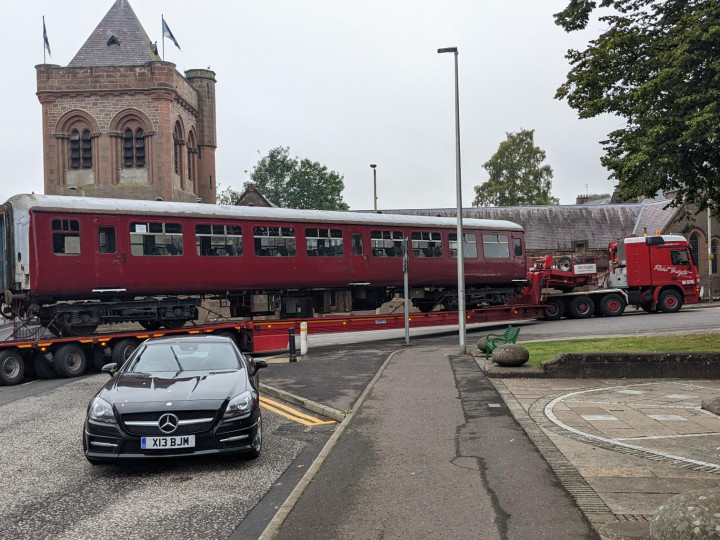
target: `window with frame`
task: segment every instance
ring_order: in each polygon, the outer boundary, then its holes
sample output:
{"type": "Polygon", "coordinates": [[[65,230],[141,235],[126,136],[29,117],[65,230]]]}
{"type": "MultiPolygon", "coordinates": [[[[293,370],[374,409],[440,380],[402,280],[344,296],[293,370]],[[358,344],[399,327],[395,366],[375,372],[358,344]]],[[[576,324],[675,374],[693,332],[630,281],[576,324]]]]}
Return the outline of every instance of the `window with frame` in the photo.
{"type": "Polygon", "coordinates": [[[243,254],[242,227],[237,225],[213,224],[198,224],[196,227],[196,247],[197,255],[202,256],[231,256],[238,257],[243,254]]]}
{"type": "Polygon", "coordinates": [[[92,142],[91,133],[87,128],[81,132],[75,128],[71,133],[69,138],[70,166],[71,169],[92,168],[92,142]]]}
{"type": "Polygon", "coordinates": [[[712,274],[718,274],[718,266],[717,257],[720,250],[720,241],[713,239],[711,245],[711,253],[713,257],[711,261],[711,270],[712,274]]]}
{"type": "Polygon", "coordinates": [[[116,244],[116,234],[115,227],[103,226],[98,227],[98,239],[99,253],[104,254],[111,254],[116,253],[117,249],[116,244]]]}
{"type": "Polygon", "coordinates": [[[144,131],[140,128],[133,130],[129,128],[123,132],[123,168],[144,168],[146,163],[145,156],[145,138],[144,131]]]}
{"type": "Polygon", "coordinates": [[[307,256],[316,257],[340,257],[344,255],[343,244],[342,229],[313,228],[309,228],[305,230],[307,256]]]}
{"type": "Polygon", "coordinates": [[[136,256],[179,256],[183,255],[183,249],[182,226],[177,223],[133,222],[130,226],[130,233],[131,253],[136,256]]]}
{"type": "Polygon", "coordinates": [[[403,233],[400,231],[378,230],[370,232],[371,241],[371,245],[373,256],[378,257],[403,257],[403,233]]]}
{"type": "Polygon", "coordinates": [[[483,251],[485,259],[494,259],[509,258],[509,247],[508,238],[506,235],[494,234],[489,234],[487,235],[483,235],[483,251]]]}
{"type": "MultiPolygon", "coordinates": [[[[477,258],[477,242],[474,234],[464,233],[463,252],[463,259],[477,258]]],[[[457,258],[457,233],[449,233],[449,246],[452,259],[453,258],[457,258]]]]}
{"type": "Polygon", "coordinates": [[[173,152],[174,160],[174,172],[179,175],[181,171],[181,148],[183,139],[182,128],[179,122],[176,122],[173,136],[174,140],[174,154],[173,152]]]}
{"type": "Polygon", "coordinates": [[[413,256],[423,258],[437,258],[442,257],[442,249],[441,234],[438,232],[430,232],[420,231],[418,232],[412,232],[411,237],[413,256]]]}
{"type": "Polygon", "coordinates": [[[517,258],[518,257],[523,255],[523,249],[522,242],[520,238],[513,238],[514,254],[517,258]]]}
{"type": "Polygon", "coordinates": [[[79,255],[81,251],[80,242],[80,232],[79,221],[70,219],[53,219],[51,225],[53,240],[53,252],[57,255],[79,255]]]}
{"type": "Polygon", "coordinates": [[[677,266],[690,266],[689,258],[687,249],[680,249],[676,250],[674,249],[670,251],[670,256],[671,264],[677,266]]]}
{"type": "Polygon", "coordinates": [[[693,262],[696,267],[698,266],[699,242],[699,235],[696,233],[692,233],[689,238],[690,249],[693,262]]]}
{"type": "Polygon", "coordinates": [[[285,256],[296,256],[296,244],[294,228],[290,227],[266,226],[254,228],[254,238],[255,254],[262,257],[285,256]]]}

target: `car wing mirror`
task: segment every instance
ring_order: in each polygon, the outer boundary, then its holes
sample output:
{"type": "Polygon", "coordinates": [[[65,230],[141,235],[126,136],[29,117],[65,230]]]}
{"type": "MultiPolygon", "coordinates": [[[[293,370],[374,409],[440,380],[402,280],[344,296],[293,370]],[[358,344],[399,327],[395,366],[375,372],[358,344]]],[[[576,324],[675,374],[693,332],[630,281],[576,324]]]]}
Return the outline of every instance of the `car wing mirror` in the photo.
{"type": "Polygon", "coordinates": [[[250,356],[246,357],[249,365],[249,374],[254,375],[262,368],[267,368],[267,361],[260,359],[255,359],[250,356]]]}
{"type": "Polygon", "coordinates": [[[106,364],[102,367],[101,372],[104,373],[108,374],[112,377],[113,376],[117,373],[118,367],[117,363],[108,363],[110,364],[106,364]]]}

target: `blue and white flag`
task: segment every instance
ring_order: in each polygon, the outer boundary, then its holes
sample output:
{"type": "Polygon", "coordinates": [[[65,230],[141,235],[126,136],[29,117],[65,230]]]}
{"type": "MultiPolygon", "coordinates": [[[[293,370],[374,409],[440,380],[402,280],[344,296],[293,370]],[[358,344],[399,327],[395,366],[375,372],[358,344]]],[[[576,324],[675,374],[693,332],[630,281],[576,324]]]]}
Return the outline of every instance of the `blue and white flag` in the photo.
{"type": "Polygon", "coordinates": [[[51,51],[47,34],[44,18],[44,15],[43,18],[43,32],[44,46],[51,58],[51,51]]]}
{"type": "Polygon", "coordinates": [[[163,35],[164,39],[166,37],[172,40],[177,47],[177,48],[181,50],[181,49],[176,39],[165,21],[163,15],[162,20],[162,25],[163,35]]]}

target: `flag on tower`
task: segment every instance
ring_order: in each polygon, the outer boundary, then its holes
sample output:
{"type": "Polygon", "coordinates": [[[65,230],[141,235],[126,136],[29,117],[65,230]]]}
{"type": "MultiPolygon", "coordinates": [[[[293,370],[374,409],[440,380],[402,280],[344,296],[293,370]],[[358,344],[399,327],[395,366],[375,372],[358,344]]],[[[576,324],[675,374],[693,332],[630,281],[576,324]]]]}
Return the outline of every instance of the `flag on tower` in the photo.
{"type": "Polygon", "coordinates": [[[172,40],[179,50],[181,50],[181,49],[177,41],[164,19],[164,16],[162,16],[162,25],[163,35],[164,39],[166,37],[172,40]]]}
{"type": "Polygon", "coordinates": [[[44,46],[51,58],[51,51],[47,34],[44,17],[43,15],[43,32],[44,46]]]}

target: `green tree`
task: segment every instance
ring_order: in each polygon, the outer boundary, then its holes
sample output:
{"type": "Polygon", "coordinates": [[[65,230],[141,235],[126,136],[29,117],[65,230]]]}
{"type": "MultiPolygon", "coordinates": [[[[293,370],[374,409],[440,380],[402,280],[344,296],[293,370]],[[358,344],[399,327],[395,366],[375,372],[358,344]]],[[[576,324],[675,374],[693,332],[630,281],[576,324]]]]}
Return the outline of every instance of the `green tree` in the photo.
{"type": "Polygon", "coordinates": [[[235,205],[239,199],[242,193],[234,189],[230,186],[217,193],[216,200],[217,204],[226,205],[235,205]]]}
{"type": "Polygon", "coordinates": [[[566,55],[572,66],[565,83],[557,90],[556,98],[563,99],[584,119],[609,112],[625,120],[625,126],[611,132],[603,143],[606,153],[600,161],[619,182],[620,195],[627,200],[640,196],[653,197],[660,191],[678,193],[672,204],[695,203],[702,210],[709,205],[717,212],[720,208],[720,59],[720,3],[716,0],[601,0],[599,8],[593,0],[571,0],[566,9],[555,15],[556,23],[569,32],[585,28],[594,9],[601,10],[600,20],[607,29],[583,51],[571,50],[566,55]]]}
{"type": "MultiPolygon", "coordinates": [[[[348,210],[349,206],[343,201],[342,194],[344,187],[343,176],[319,163],[290,156],[288,147],[277,147],[270,150],[255,166],[250,176],[260,193],[275,204],[281,207],[304,209],[337,210],[348,210]]],[[[245,188],[250,183],[246,181],[245,188]]]]}
{"type": "Polygon", "coordinates": [[[559,200],[550,195],[553,174],[551,166],[542,164],[547,154],[534,144],[534,130],[521,130],[516,133],[506,133],[507,139],[500,144],[498,150],[483,166],[489,172],[489,180],[481,185],[474,187],[476,196],[473,202],[473,206],[516,206],[558,204],[559,200]]]}

